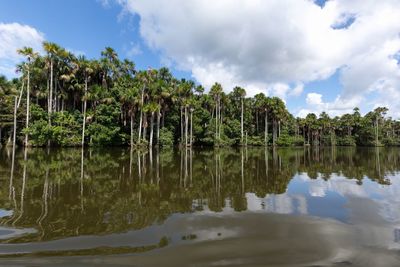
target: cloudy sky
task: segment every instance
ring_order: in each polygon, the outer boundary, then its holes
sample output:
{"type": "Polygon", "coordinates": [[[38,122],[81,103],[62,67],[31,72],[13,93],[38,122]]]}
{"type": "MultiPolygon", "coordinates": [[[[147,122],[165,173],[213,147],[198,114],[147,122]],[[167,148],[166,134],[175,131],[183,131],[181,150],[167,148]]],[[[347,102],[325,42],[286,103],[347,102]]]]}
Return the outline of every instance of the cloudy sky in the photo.
{"type": "Polygon", "coordinates": [[[0,5],[0,73],[10,77],[15,76],[14,65],[21,60],[15,51],[19,47],[30,46],[40,51],[41,41],[46,40],[55,42],[72,51],[90,57],[97,57],[105,46],[114,47],[121,57],[133,59],[139,68],[168,66],[176,76],[194,79],[208,88],[216,81],[222,83],[227,93],[237,84],[247,89],[249,96],[261,92],[283,98],[287,104],[290,111],[296,115],[303,116],[309,112],[319,113],[324,110],[333,115],[349,112],[357,105],[363,113],[378,106],[387,106],[390,110],[389,115],[400,119],[400,0],[316,0],[217,0],[73,0],[65,1],[39,0],[35,1],[13,0],[1,0],[0,5]]]}

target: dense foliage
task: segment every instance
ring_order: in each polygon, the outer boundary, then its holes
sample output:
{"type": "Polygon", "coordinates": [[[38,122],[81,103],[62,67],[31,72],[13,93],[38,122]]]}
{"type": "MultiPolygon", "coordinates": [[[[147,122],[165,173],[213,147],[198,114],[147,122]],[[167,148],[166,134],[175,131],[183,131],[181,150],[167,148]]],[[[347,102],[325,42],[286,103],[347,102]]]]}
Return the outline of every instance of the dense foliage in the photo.
{"type": "Polygon", "coordinates": [[[46,55],[40,55],[29,48],[23,48],[18,52],[26,57],[26,61],[17,66],[22,78],[10,81],[0,76],[0,144],[16,142],[23,145],[42,146],[115,145],[151,146],[155,145],[168,146],[179,144],[186,146],[197,145],[276,145],[281,146],[304,145],[378,146],[385,145],[392,146],[399,145],[400,121],[385,117],[388,108],[379,107],[363,116],[356,107],[353,113],[331,118],[324,112],[319,115],[309,114],[304,118],[296,118],[288,112],[283,101],[277,97],[268,97],[261,93],[247,98],[245,89],[236,86],[230,93],[225,93],[221,85],[216,82],[206,94],[203,87],[185,79],[177,80],[167,68],[136,71],[134,63],[128,60],[120,60],[113,48],[106,48],[99,59],[89,60],[82,56],[77,57],[54,43],[44,42],[43,47],[46,55]]]}

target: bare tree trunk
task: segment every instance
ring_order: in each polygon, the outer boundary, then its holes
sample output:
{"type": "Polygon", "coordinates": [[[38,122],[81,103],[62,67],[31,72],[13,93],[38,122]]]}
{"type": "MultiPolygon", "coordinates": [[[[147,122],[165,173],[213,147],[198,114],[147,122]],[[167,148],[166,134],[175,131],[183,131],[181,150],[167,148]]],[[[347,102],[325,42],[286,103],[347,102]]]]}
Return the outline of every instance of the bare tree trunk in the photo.
{"type": "Polygon", "coordinates": [[[147,127],[148,125],[147,114],[145,111],[143,121],[144,124],[143,127],[143,139],[146,140],[147,136],[147,127]]]}
{"type": "Polygon", "coordinates": [[[22,97],[24,85],[24,83],[23,82],[22,86],[19,97],[15,96],[14,110],[13,119],[13,147],[15,148],[16,143],[16,139],[17,121],[17,110],[20,104],[22,97]]]}
{"type": "Polygon", "coordinates": [[[160,135],[160,114],[161,116],[160,110],[157,110],[157,145],[159,145],[160,135]]]}
{"type": "Polygon", "coordinates": [[[216,100],[215,115],[215,139],[217,142],[218,136],[218,103],[216,100]]]}
{"type": "Polygon", "coordinates": [[[140,115],[138,131],[138,139],[137,143],[140,144],[141,140],[142,127],[143,121],[143,106],[144,102],[143,104],[144,96],[144,88],[142,89],[141,98],[141,108],[139,105],[140,111],[140,115]]]}
{"type": "MultiPolygon", "coordinates": [[[[51,125],[51,117],[52,111],[53,99],[53,61],[51,58],[50,67],[50,80],[49,95],[48,97],[49,101],[48,108],[48,123],[50,127],[51,125]]],[[[50,140],[48,140],[48,144],[46,145],[50,146],[50,140]]]]}
{"type": "Polygon", "coordinates": [[[264,142],[267,147],[268,144],[268,113],[266,109],[265,111],[265,129],[264,138],[264,142]]]}
{"type": "Polygon", "coordinates": [[[219,116],[218,129],[218,138],[221,139],[221,127],[222,123],[221,108],[221,104],[220,97],[218,100],[219,104],[218,102],[219,112],[218,110],[219,115],[217,116],[219,116]]]}
{"type": "MultiPolygon", "coordinates": [[[[28,131],[29,126],[30,108],[30,71],[28,66],[27,88],[27,99],[26,116],[26,128],[28,131]]],[[[25,141],[24,143],[25,147],[28,146],[28,132],[26,132],[25,137],[25,141]]]]}
{"type": "MultiPolygon", "coordinates": [[[[58,107],[57,103],[58,105],[57,89],[58,88],[57,83],[57,78],[54,83],[54,101],[53,99],[54,103],[54,111],[56,112],[58,111],[58,107]]],[[[56,75],[57,77],[57,72],[56,75]]]]}
{"type": "Polygon", "coordinates": [[[84,96],[83,113],[82,131],[82,136],[81,145],[84,146],[85,140],[85,136],[86,118],[87,100],[87,90],[88,80],[86,76],[85,79],[85,91],[84,96]]]}
{"type": "Polygon", "coordinates": [[[133,142],[133,130],[134,118],[134,114],[133,110],[131,110],[130,115],[130,146],[132,147],[134,143],[133,142]]]}
{"type": "Polygon", "coordinates": [[[190,146],[194,145],[193,144],[193,112],[191,109],[190,114],[190,146]]]}
{"type": "Polygon", "coordinates": [[[151,114],[150,128],[150,132],[149,145],[151,148],[153,145],[153,140],[154,124],[154,111],[152,111],[151,114]]]}
{"type": "Polygon", "coordinates": [[[184,128],[183,123],[184,125],[183,120],[183,108],[181,105],[180,110],[180,122],[181,134],[181,138],[180,142],[182,146],[183,144],[184,133],[183,126],[184,128]]]}
{"type": "Polygon", "coordinates": [[[17,116],[17,112],[18,98],[16,95],[15,97],[14,109],[14,113],[13,118],[14,116],[13,123],[13,148],[15,147],[16,143],[16,134],[17,122],[16,118],[17,116]]]}
{"type": "Polygon", "coordinates": [[[185,147],[189,146],[188,145],[188,108],[185,106],[184,114],[185,118],[185,147]]]}
{"type": "Polygon", "coordinates": [[[241,144],[243,144],[244,132],[244,99],[242,96],[241,101],[241,144]]]}

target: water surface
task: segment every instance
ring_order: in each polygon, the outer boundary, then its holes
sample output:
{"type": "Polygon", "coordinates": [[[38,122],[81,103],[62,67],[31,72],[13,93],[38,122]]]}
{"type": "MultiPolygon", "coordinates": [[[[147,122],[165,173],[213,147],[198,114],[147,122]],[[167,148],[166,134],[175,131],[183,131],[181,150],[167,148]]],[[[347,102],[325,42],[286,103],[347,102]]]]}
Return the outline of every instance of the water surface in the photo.
{"type": "Polygon", "coordinates": [[[7,148],[0,151],[0,265],[13,266],[289,266],[400,266],[400,150],[396,148],[311,148],[273,149],[256,148],[222,149],[154,150],[145,153],[123,148],[91,149],[41,149],[15,150],[7,148]]]}

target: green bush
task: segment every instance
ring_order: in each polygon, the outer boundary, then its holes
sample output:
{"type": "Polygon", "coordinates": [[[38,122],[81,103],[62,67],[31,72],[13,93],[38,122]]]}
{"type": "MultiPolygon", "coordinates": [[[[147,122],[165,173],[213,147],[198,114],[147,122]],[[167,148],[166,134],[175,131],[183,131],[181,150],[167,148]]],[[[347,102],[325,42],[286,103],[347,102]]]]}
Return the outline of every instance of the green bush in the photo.
{"type": "Polygon", "coordinates": [[[292,141],[291,142],[293,146],[303,146],[304,144],[304,138],[301,136],[295,136],[291,137],[292,141]]]}
{"type": "MultiPolygon", "coordinates": [[[[266,145],[264,143],[264,137],[258,136],[249,136],[247,139],[247,145],[254,146],[262,146],[266,145]]],[[[244,143],[246,143],[246,138],[245,136],[244,138],[245,139],[244,141],[243,139],[244,143]]]]}
{"type": "Polygon", "coordinates": [[[276,141],[276,145],[281,146],[291,146],[293,145],[293,141],[292,139],[289,135],[285,134],[281,134],[279,137],[276,141]]]}
{"type": "Polygon", "coordinates": [[[159,145],[162,146],[166,147],[167,146],[172,146],[174,143],[174,137],[173,132],[167,129],[168,128],[163,128],[161,129],[160,130],[160,136],[159,145]]]}
{"type": "Polygon", "coordinates": [[[400,140],[397,138],[387,137],[382,140],[382,144],[384,144],[386,146],[399,146],[400,144],[400,140]]]}
{"type": "Polygon", "coordinates": [[[88,129],[88,133],[90,137],[91,142],[89,143],[92,145],[102,145],[113,144],[117,144],[119,139],[118,133],[120,129],[119,127],[109,127],[102,125],[98,123],[93,123],[89,125],[88,129]]]}
{"type": "Polygon", "coordinates": [[[346,136],[342,137],[337,137],[336,140],[336,144],[339,146],[356,146],[356,142],[354,138],[355,137],[349,136],[346,136]]]}
{"type": "Polygon", "coordinates": [[[48,121],[42,120],[44,119],[39,119],[30,124],[29,128],[23,130],[23,133],[28,133],[30,138],[30,141],[29,141],[32,146],[42,146],[46,145],[49,140],[51,140],[52,134],[52,128],[53,127],[49,126],[48,121]]]}

